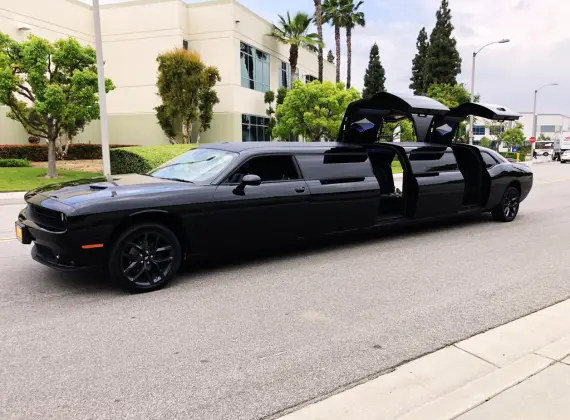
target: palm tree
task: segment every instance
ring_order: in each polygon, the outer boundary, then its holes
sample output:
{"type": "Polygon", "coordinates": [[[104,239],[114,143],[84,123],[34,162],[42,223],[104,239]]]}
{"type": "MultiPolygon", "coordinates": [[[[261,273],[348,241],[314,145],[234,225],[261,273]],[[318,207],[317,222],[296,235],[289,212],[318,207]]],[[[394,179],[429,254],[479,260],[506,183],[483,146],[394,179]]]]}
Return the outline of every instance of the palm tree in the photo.
{"type": "Polygon", "coordinates": [[[295,80],[298,58],[299,47],[305,47],[312,51],[316,51],[318,46],[322,46],[323,44],[318,34],[312,33],[307,33],[312,22],[312,18],[305,13],[299,12],[291,19],[290,13],[287,11],[287,19],[280,15],[278,24],[272,26],[272,32],[266,35],[273,37],[283,44],[290,45],[290,54],[289,59],[291,70],[292,80],[295,80]]]}
{"type": "Polygon", "coordinates": [[[351,63],[352,47],[351,42],[352,30],[357,26],[365,27],[365,20],[364,13],[357,11],[363,3],[363,1],[359,1],[356,5],[352,0],[343,0],[344,4],[342,10],[344,17],[342,20],[346,29],[347,55],[347,90],[351,85],[351,63]]]}
{"type": "MultiPolygon", "coordinates": [[[[321,0],[314,0],[315,10],[315,21],[319,38],[322,42],[323,38],[323,30],[322,32],[323,16],[322,4],[321,0]]],[[[318,78],[322,83],[323,79],[323,65],[324,67],[323,60],[324,60],[323,53],[323,46],[319,46],[318,57],[318,78]]]]}
{"type": "Polygon", "coordinates": [[[342,5],[346,0],[324,0],[322,5],[323,13],[323,21],[331,24],[334,28],[335,33],[336,55],[336,83],[340,82],[341,57],[340,28],[344,26],[344,15],[342,5]]]}

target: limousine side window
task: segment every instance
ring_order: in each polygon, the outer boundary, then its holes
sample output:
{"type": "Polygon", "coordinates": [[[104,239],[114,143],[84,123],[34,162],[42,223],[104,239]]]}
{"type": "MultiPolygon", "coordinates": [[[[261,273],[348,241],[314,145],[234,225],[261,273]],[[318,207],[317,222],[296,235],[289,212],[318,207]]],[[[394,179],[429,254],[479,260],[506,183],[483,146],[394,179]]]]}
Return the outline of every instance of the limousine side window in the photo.
{"type": "Polygon", "coordinates": [[[415,149],[408,154],[412,169],[415,174],[434,172],[457,171],[458,167],[457,161],[451,150],[429,150],[415,149]]]}
{"type": "Polygon", "coordinates": [[[354,182],[359,180],[363,181],[367,177],[374,177],[370,161],[366,152],[359,154],[335,154],[334,157],[321,154],[309,155],[298,155],[297,159],[305,180],[319,180],[323,181],[327,180],[350,181],[354,182]]]}
{"type": "Polygon", "coordinates": [[[292,156],[288,155],[266,155],[252,158],[239,167],[233,174],[228,177],[227,183],[235,184],[241,182],[242,177],[249,174],[259,175],[262,182],[271,182],[295,180],[301,179],[292,156]]]}

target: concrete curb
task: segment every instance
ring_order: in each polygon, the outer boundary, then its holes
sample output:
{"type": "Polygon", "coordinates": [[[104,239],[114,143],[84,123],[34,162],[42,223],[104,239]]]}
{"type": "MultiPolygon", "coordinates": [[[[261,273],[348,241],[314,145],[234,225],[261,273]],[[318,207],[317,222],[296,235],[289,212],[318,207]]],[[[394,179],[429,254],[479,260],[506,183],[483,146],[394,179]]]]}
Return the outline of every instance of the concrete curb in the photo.
{"type": "Polygon", "coordinates": [[[398,367],[394,371],[283,416],[281,420],[397,420],[455,419],[566,358],[570,353],[570,326],[567,321],[570,314],[570,299],[442,349],[398,367]]]}

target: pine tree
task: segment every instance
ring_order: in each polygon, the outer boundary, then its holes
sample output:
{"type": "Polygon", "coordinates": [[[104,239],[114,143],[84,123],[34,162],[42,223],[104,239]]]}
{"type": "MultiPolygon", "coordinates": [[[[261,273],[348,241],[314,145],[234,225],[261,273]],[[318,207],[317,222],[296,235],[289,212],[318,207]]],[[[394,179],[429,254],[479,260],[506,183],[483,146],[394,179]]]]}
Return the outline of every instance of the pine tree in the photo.
{"type": "Polygon", "coordinates": [[[429,50],[425,70],[425,80],[424,91],[427,91],[430,85],[435,83],[455,85],[457,82],[456,77],[461,71],[461,65],[462,61],[456,46],[456,40],[452,36],[452,32],[454,28],[451,22],[451,12],[449,8],[448,0],[442,0],[440,9],[436,12],[436,24],[430,36],[429,50]]]}
{"type": "Polygon", "coordinates": [[[419,33],[416,45],[417,49],[417,53],[413,60],[412,75],[411,80],[412,82],[408,88],[412,89],[415,95],[424,95],[427,90],[425,84],[425,80],[426,62],[429,50],[429,46],[427,34],[425,27],[423,27],[419,33]]]}
{"type": "Polygon", "coordinates": [[[334,65],[334,62],[335,58],[333,53],[332,50],[329,50],[328,53],[327,60],[329,63],[333,63],[334,65]]]}
{"type": "Polygon", "coordinates": [[[364,78],[364,88],[362,96],[365,98],[371,97],[381,92],[385,91],[385,71],[380,61],[378,45],[375,42],[370,51],[369,62],[364,78]]]}

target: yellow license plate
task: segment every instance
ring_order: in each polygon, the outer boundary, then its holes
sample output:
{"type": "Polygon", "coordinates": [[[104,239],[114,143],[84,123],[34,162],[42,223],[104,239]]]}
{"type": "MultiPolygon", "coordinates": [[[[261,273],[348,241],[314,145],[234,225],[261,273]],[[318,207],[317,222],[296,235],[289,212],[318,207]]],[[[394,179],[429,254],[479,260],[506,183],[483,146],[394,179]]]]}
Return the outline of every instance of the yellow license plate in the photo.
{"type": "Polygon", "coordinates": [[[16,228],[16,236],[21,243],[22,241],[22,231],[21,227],[17,225],[16,228]]]}

